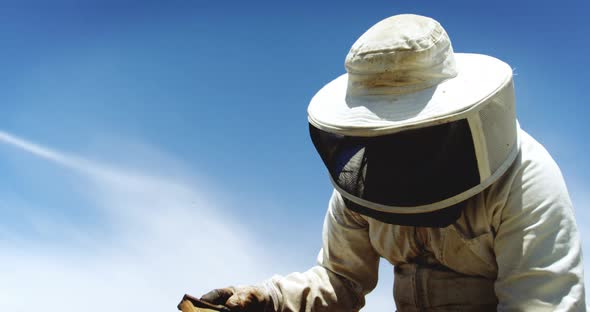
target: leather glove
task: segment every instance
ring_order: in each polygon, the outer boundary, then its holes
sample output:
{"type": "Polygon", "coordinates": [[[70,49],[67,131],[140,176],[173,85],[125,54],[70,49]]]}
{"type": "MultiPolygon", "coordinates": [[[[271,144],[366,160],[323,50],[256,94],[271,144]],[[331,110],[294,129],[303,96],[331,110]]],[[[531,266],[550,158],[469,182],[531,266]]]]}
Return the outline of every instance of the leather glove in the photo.
{"type": "Polygon", "coordinates": [[[201,299],[210,303],[220,305],[224,305],[232,311],[241,312],[265,312],[274,311],[274,306],[270,295],[264,287],[258,286],[246,286],[236,287],[230,286],[230,287],[213,290],[202,296],[201,299]]]}

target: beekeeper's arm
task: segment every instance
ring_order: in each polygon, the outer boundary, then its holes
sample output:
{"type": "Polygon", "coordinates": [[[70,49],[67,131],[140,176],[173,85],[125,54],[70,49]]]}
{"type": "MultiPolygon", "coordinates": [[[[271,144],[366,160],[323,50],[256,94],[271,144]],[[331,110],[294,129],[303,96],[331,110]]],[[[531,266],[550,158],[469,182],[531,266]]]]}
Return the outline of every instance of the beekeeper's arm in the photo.
{"type": "Polygon", "coordinates": [[[346,208],[339,193],[334,192],[331,198],[323,229],[323,246],[318,257],[318,265],[303,273],[293,273],[284,277],[276,276],[267,282],[275,307],[279,311],[358,311],[364,304],[364,296],[376,286],[377,280],[379,256],[372,247],[369,239],[368,226],[365,219],[346,208]]]}
{"type": "Polygon", "coordinates": [[[558,167],[540,144],[523,154],[533,154],[536,161],[522,160],[521,169],[515,176],[501,219],[494,245],[498,267],[498,274],[495,289],[499,302],[498,311],[585,311],[583,277],[583,267],[580,242],[572,207],[564,181],[558,167]]]}
{"type": "Polygon", "coordinates": [[[261,285],[252,286],[230,287],[214,290],[204,295],[202,299],[211,303],[225,305],[232,311],[278,311],[282,312],[315,311],[357,311],[364,306],[364,296],[376,287],[377,280],[379,256],[372,247],[369,239],[368,224],[364,218],[346,208],[340,194],[335,191],[330,201],[323,228],[323,245],[318,257],[318,265],[303,273],[293,273],[286,276],[275,276],[261,285]]]}

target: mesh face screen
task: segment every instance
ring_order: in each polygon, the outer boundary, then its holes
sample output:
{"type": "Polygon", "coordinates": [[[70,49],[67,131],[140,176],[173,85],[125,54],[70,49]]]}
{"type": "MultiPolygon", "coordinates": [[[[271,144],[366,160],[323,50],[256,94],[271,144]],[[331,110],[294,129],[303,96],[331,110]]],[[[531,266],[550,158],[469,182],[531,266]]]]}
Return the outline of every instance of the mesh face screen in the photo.
{"type": "Polygon", "coordinates": [[[410,207],[431,204],[454,196],[479,184],[480,179],[473,141],[467,120],[463,119],[455,122],[375,137],[353,137],[329,133],[318,129],[310,125],[310,134],[313,142],[332,178],[338,186],[353,196],[378,204],[401,207],[410,207]]]}

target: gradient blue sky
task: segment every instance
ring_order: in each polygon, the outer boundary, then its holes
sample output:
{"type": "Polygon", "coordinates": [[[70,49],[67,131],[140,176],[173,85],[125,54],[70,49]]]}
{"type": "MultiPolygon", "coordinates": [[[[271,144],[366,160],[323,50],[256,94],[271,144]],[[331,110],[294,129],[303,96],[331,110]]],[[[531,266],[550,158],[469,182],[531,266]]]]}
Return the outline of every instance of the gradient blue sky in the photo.
{"type": "MultiPolygon", "coordinates": [[[[544,144],[560,165],[573,198],[582,234],[590,235],[588,184],[590,180],[590,166],[587,160],[589,99],[587,83],[590,72],[587,13],[590,6],[586,1],[365,1],[361,2],[249,1],[55,1],[0,1],[0,143],[0,213],[0,277],[0,302],[0,310],[25,311],[26,293],[47,291],[48,311],[71,311],[61,303],[76,293],[83,303],[89,291],[106,299],[96,310],[125,311],[125,294],[148,294],[153,304],[143,303],[145,311],[173,310],[176,299],[186,291],[199,292],[228,283],[251,283],[274,274],[306,269],[313,265],[320,243],[321,225],[331,187],[307,134],[306,105],[317,89],[342,73],[345,54],[358,36],[379,20],[398,13],[417,13],[438,19],[452,38],[455,51],[489,54],[504,60],[514,68],[518,115],[521,126],[544,144]],[[209,245],[218,255],[207,257],[191,246],[209,245]]],[[[392,309],[390,276],[380,283],[366,310],[392,309]]],[[[382,274],[389,274],[392,269],[382,266],[382,274]]]]}

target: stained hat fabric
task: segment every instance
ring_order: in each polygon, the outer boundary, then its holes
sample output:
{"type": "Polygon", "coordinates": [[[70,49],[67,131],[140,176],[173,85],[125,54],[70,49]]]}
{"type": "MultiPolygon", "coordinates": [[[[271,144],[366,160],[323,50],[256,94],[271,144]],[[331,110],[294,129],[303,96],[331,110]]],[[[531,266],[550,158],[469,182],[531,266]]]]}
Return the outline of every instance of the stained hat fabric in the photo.
{"type": "Polygon", "coordinates": [[[512,71],[509,65],[493,57],[479,54],[454,53],[449,37],[441,25],[433,19],[419,15],[405,14],[390,17],[378,23],[365,32],[353,45],[345,60],[346,73],[324,86],[312,99],[308,108],[308,117],[311,124],[325,131],[355,136],[374,136],[410,128],[442,123],[461,118],[463,114],[473,109],[511,82],[512,71]]]}

